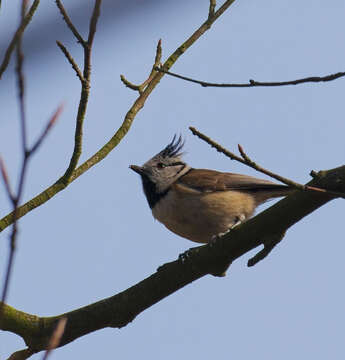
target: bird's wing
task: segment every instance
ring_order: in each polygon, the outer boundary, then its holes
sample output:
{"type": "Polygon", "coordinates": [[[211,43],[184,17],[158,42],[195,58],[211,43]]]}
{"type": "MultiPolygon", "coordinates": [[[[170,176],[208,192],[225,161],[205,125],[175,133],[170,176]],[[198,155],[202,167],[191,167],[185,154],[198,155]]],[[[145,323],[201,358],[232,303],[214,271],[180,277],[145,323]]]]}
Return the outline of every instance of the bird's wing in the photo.
{"type": "Polygon", "coordinates": [[[204,192],[210,192],[232,190],[257,191],[260,190],[280,190],[289,189],[288,186],[276,184],[270,181],[256,178],[246,175],[231,173],[225,173],[212,170],[202,169],[191,169],[189,172],[179,178],[178,183],[179,184],[197,191],[204,192]]]}

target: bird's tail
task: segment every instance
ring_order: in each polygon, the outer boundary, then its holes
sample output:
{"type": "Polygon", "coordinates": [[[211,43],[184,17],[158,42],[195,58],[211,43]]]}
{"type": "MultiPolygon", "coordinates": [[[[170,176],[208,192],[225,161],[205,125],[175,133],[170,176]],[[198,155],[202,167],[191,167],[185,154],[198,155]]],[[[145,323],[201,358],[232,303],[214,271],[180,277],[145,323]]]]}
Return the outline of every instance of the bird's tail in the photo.
{"type": "Polygon", "coordinates": [[[295,189],[285,185],[268,185],[264,186],[260,186],[260,189],[252,189],[250,192],[255,193],[255,197],[257,204],[258,205],[259,205],[269,200],[279,197],[284,197],[292,193],[295,189]]]}

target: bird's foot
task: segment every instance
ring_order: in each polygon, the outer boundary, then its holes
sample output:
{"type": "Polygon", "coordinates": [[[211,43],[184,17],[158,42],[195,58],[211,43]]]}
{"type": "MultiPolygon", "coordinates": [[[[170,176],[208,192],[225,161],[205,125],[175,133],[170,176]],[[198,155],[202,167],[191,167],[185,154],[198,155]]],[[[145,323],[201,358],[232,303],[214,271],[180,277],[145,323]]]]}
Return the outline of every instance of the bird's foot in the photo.
{"type": "Polygon", "coordinates": [[[241,214],[240,216],[236,217],[233,224],[224,232],[222,232],[212,236],[211,240],[209,242],[209,246],[212,247],[218,239],[224,236],[230,232],[233,229],[243,223],[245,219],[245,215],[241,214]]]}
{"type": "MultiPolygon", "coordinates": [[[[180,254],[179,253],[178,260],[179,262],[184,265],[188,264],[192,264],[192,260],[193,250],[198,249],[196,248],[190,248],[184,252],[180,254]]],[[[162,271],[166,269],[171,263],[167,263],[162,265],[157,268],[157,271],[162,271]]],[[[174,262],[176,261],[171,262],[173,263],[174,262]]]]}
{"type": "Polygon", "coordinates": [[[210,247],[213,247],[217,240],[219,239],[231,231],[231,229],[230,227],[227,231],[220,233],[217,234],[212,236],[211,239],[208,244],[209,244],[210,247]]]}
{"type": "Polygon", "coordinates": [[[189,249],[184,252],[180,254],[179,253],[178,260],[183,264],[184,264],[189,260],[190,260],[192,256],[192,252],[193,248],[191,248],[189,249]]]}
{"type": "Polygon", "coordinates": [[[190,263],[194,254],[198,253],[200,248],[204,246],[197,246],[199,247],[195,247],[191,248],[180,254],[179,253],[178,260],[183,264],[190,263]]]}
{"type": "Polygon", "coordinates": [[[241,215],[235,218],[235,222],[234,223],[230,228],[230,230],[235,228],[236,227],[240,225],[246,220],[246,216],[243,214],[241,214],[241,215]]]}

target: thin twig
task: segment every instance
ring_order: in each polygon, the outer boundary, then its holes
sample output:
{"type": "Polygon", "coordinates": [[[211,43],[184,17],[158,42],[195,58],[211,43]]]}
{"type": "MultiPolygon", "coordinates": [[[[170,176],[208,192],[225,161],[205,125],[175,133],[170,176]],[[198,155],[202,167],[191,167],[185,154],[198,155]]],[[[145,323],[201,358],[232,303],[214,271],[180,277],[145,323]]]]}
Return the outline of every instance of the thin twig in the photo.
{"type": "Polygon", "coordinates": [[[69,17],[66,10],[60,0],[56,0],[57,7],[58,7],[63,17],[63,18],[67,25],[78,41],[84,48],[86,44],[86,42],[76,28],[69,17]]]}
{"type": "Polygon", "coordinates": [[[4,58],[0,66],[0,80],[9,63],[12,54],[15,48],[19,38],[20,38],[25,30],[25,29],[30,22],[40,2],[40,0],[34,0],[34,1],[30,8],[28,12],[22,20],[9,45],[5,53],[4,58]]]}
{"type": "Polygon", "coordinates": [[[84,82],[84,79],[80,69],[79,68],[77,64],[71,55],[66,48],[60,41],[56,41],[56,42],[58,46],[61,50],[69,62],[76,73],[77,76],[82,83],[84,82]]]}
{"type": "Polygon", "coordinates": [[[211,19],[214,15],[215,14],[216,0],[210,0],[209,9],[209,13],[208,18],[211,19]]]}
{"type": "MultiPolygon", "coordinates": [[[[0,307],[0,317],[1,319],[2,308],[1,304],[5,303],[8,291],[13,265],[14,258],[16,247],[16,238],[18,230],[17,224],[20,217],[19,214],[19,206],[23,191],[27,166],[30,158],[39,147],[47,136],[52,127],[61,113],[64,106],[60,105],[47,124],[41,135],[38,138],[30,150],[24,150],[24,146],[22,143],[23,153],[23,159],[19,179],[18,186],[16,194],[13,194],[10,184],[5,166],[2,159],[0,157],[0,164],[2,176],[7,193],[12,203],[13,211],[11,214],[13,216],[12,225],[13,223],[12,230],[10,237],[10,247],[6,270],[5,280],[2,293],[0,307]]],[[[22,135],[22,141],[24,141],[24,137],[22,135]]]]}
{"type": "MultiPolygon", "coordinates": [[[[20,33],[16,43],[17,45],[17,59],[16,70],[18,93],[20,112],[21,143],[22,151],[22,164],[20,172],[17,190],[15,194],[12,191],[6,170],[3,162],[1,162],[1,171],[7,192],[12,204],[13,210],[13,222],[12,231],[9,240],[9,253],[3,288],[1,298],[1,304],[5,303],[9,287],[12,272],[16,246],[16,241],[18,229],[18,209],[22,196],[28,163],[29,159],[41,144],[60,113],[62,109],[59,107],[57,111],[50,120],[44,131],[30,150],[28,149],[27,142],[27,127],[25,105],[25,80],[23,72],[23,64],[24,56],[22,50],[22,37],[23,33],[20,33]]],[[[26,15],[26,9],[27,1],[23,0],[21,6],[21,24],[24,20],[26,15]]],[[[0,307],[0,319],[2,314],[2,304],[0,307]]]]}
{"type": "MultiPolygon", "coordinates": [[[[15,71],[17,78],[18,95],[19,99],[20,115],[21,142],[23,159],[22,162],[17,190],[15,194],[11,191],[11,187],[9,181],[4,165],[2,163],[2,172],[7,191],[12,204],[14,216],[14,221],[12,227],[12,231],[9,238],[9,253],[3,288],[1,298],[2,304],[6,301],[13,265],[14,258],[16,247],[17,225],[17,217],[18,205],[21,199],[26,171],[28,158],[29,154],[27,150],[27,137],[26,124],[25,101],[25,81],[23,73],[23,64],[24,56],[22,50],[22,37],[23,33],[20,33],[16,43],[17,50],[16,55],[17,55],[16,60],[17,59],[15,71]]],[[[24,22],[26,10],[26,1],[22,0],[20,11],[21,17],[21,24],[24,22]]],[[[2,306],[0,306],[0,319],[2,315],[2,306]]]]}
{"type": "MultiPolygon", "coordinates": [[[[97,23],[100,13],[100,8],[102,0],[95,0],[94,8],[91,17],[89,27],[88,41],[82,43],[84,50],[84,64],[82,80],[82,88],[76,121],[76,126],[74,140],[74,147],[70,162],[64,174],[61,179],[61,183],[68,184],[72,175],[78,164],[78,162],[82,152],[83,130],[83,126],[89,98],[90,90],[91,68],[91,57],[92,49],[97,23]]],[[[60,0],[56,0],[57,4],[61,7],[60,12],[63,7],[60,0]]],[[[70,20],[65,20],[68,25],[70,20]]],[[[76,29],[69,26],[71,30],[76,29]]]]}
{"type": "Polygon", "coordinates": [[[156,73],[156,68],[160,66],[161,62],[162,50],[161,43],[161,39],[159,39],[156,50],[156,53],[153,67],[152,68],[151,72],[147,79],[142,83],[138,85],[132,83],[126,79],[124,75],[120,75],[120,78],[122,82],[123,82],[125,86],[133,90],[137,91],[141,94],[154,77],[156,73]]]}
{"type": "Polygon", "coordinates": [[[39,148],[43,141],[47,136],[48,132],[50,131],[52,127],[56,122],[58,118],[63,110],[64,105],[62,104],[60,104],[57,109],[53,114],[41,134],[33,145],[30,150],[30,156],[39,148]]]}
{"type": "Polygon", "coordinates": [[[24,19],[27,12],[27,9],[29,0],[22,0],[21,9],[21,22],[24,19]]]}
{"type": "Polygon", "coordinates": [[[166,70],[161,68],[155,68],[156,71],[159,71],[176,78],[201,85],[203,87],[212,87],[237,88],[260,87],[272,87],[277,86],[296,85],[304,83],[308,83],[313,82],[313,83],[322,82],[326,82],[334,80],[345,76],[345,72],[339,72],[321,77],[317,76],[303,78],[295,80],[278,82],[261,82],[250,79],[248,83],[215,83],[207,82],[180,75],[166,70]]]}
{"type": "Polygon", "coordinates": [[[244,164],[250,167],[275,179],[287,185],[300,190],[305,190],[305,186],[301,184],[295,182],[289,179],[276,174],[268,170],[263,168],[251,160],[247,154],[244,151],[241,145],[239,143],[238,145],[238,149],[244,161],[244,164]]]}
{"type": "MultiPolygon", "coordinates": [[[[25,81],[23,73],[23,66],[24,56],[22,50],[22,35],[18,37],[17,46],[17,59],[16,70],[19,101],[20,113],[21,139],[22,149],[25,158],[27,150],[27,134],[26,125],[25,102],[25,81]]],[[[22,22],[24,17],[25,11],[25,5],[22,5],[21,11],[22,17],[22,22]]],[[[21,4],[25,4],[24,0],[21,4]]]]}
{"type": "Polygon", "coordinates": [[[236,155],[223,147],[193,127],[189,127],[189,128],[193,134],[203,140],[210,145],[216,149],[217,151],[222,153],[228,157],[232,160],[235,160],[254,169],[259,172],[263,173],[291,187],[303,191],[307,191],[320,192],[324,193],[338,197],[345,198],[345,194],[340,192],[330,191],[326,189],[318,188],[300,184],[289,179],[281,176],[270,171],[260,166],[251,160],[248,156],[244,151],[241,145],[237,145],[242,158],[236,155]]]}
{"type": "Polygon", "coordinates": [[[92,45],[96,31],[98,19],[100,15],[100,12],[101,0],[96,0],[90,21],[89,26],[89,31],[87,43],[89,46],[93,46],[92,45]]]}
{"type": "MultiPolygon", "coordinates": [[[[87,160],[72,172],[67,182],[62,177],[53,184],[37,195],[19,208],[18,216],[21,217],[43,204],[68,186],[72,182],[106,157],[120,142],[128,132],[137,114],[143,107],[147,99],[163,77],[164,73],[160,72],[156,72],[155,76],[145,89],[134,102],[126,114],[121,125],[108,142],[87,160]]],[[[162,66],[165,70],[169,70],[180,57],[207,31],[209,30],[212,25],[236,0],[227,0],[215,13],[214,17],[205,21],[187,40],[172,53],[162,66]]],[[[0,232],[13,223],[13,212],[8,214],[0,220],[0,232]]]]}
{"type": "Polygon", "coordinates": [[[50,339],[47,350],[45,352],[42,358],[42,360],[46,360],[51,352],[57,347],[59,346],[62,337],[64,332],[67,321],[67,317],[62,317],[58,322],[56,327],[50,339]]]}
{"type": "Polygon", "coordinates": [[[9,179],[5,164],[1,156],[0,158],[0,168],[2,177],[5,187],[6,192],[8,195],[10,201],[13,202],[14,197],[9,180],[9,179]]]}

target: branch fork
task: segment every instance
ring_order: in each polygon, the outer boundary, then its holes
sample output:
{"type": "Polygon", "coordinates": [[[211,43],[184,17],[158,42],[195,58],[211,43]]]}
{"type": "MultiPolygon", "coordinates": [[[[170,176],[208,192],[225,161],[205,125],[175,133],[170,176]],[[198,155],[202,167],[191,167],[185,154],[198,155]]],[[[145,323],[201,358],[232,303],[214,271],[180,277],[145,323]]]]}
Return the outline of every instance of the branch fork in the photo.
{"type": "Polygon", "coordinates": [[[121,81],[123,82],[125,86],[131,89],[139,92],[139,94],[142,94],[145,89],[152,80],[157,72],[156,68],[160,68],[161,66],[161,58],[162,54],[161,39],[159,39],[156,49],[156,53],[154,63],[150,74],[146,80],[142,83],[138,85],[132,83],[126,79],[124,75],[121,74],[120,77],[121,81]]]}

